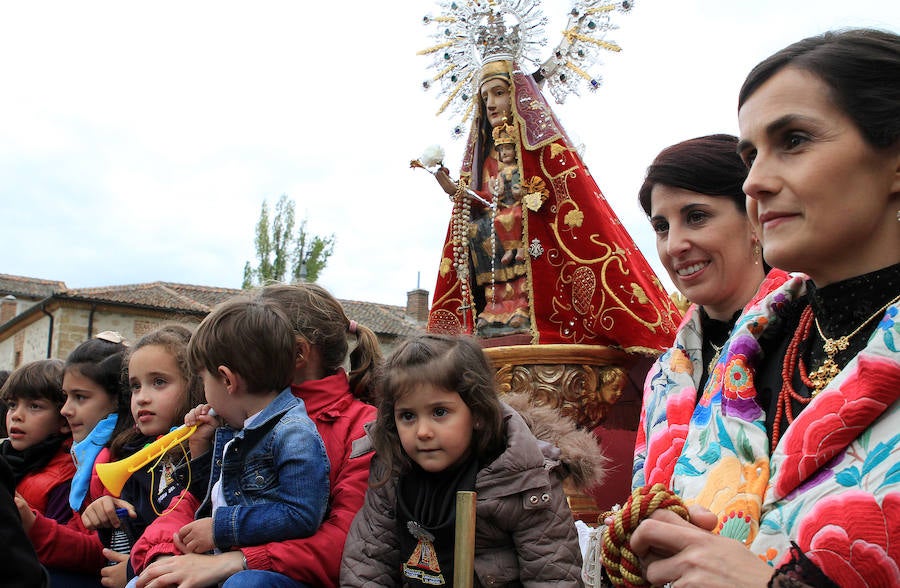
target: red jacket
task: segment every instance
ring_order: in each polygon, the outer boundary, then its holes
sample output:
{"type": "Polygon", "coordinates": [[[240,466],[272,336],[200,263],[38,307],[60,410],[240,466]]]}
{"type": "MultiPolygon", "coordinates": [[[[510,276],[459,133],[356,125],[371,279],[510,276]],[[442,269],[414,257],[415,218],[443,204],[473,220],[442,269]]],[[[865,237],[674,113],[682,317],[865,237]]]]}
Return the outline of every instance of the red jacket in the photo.
{"type": "MultiPolygon", "coordinates": [[[[102,554],[103,545],[96,531],[90,531],[85,528],[78,512],[73,512],[72,518],[64,525],[32,508],[36,518],[28,534],[41,562],[45,567],[69,571],[88,573],[97,573],[107,563],[102,554]]],[[[82,505],[82,509],[96,498],[103,495],[105,491],[94,470],[92,474],[90,488],[82,505]]],[[[109,461],[108,449],[103,449],[95,461],[95,465],[109,461]]]]}
{"type": "Polygon", "coordinates": [[[69,483],[75,473],[75,465],[70,454],[71,438],[62,443],[58,451],[52,458],[47,465],[40,469],[29,473],[20,480],[16,487],[16,491],[25,499],[32,508],[43,514],[47,512],[48,498],[58,486],[69,483]]]}
{"type": "MultiPolygon", "coordinates": [[[[338,587],[340,565],[343,548],[352,520],[362,506],[367,488],[369,467],[373,452],[369,450],[351,459],[354,451],[366,446],[364,425],[375,419],[376,409],[354,398],[350,392],[346,374],[341,369],[338,374],[292,387],[295,395],[304,401],[308,414],[315,424],[324,443],[330,462],[330,502],[328,515],[319,530],[310,537],[241,548],[250,569],[271,570],[316,587],[338,587]],[[355,449],[353,442],[361,440],[355,449]]],[[[131,551],[131,564],[138,574],[158,555],[178,553],[171,541],[173,534],[184,525],[194,520],[194,513],[199,505],[197,498],[185,491],[183,500],[165,517],[160,517],[150,525],[131,551]]]]}

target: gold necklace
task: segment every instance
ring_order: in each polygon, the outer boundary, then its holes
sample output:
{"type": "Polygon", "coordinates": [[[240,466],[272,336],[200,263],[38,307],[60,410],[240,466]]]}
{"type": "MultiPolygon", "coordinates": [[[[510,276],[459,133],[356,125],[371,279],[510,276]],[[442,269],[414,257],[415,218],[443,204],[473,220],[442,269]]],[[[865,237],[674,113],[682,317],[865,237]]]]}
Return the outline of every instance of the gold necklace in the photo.
{"type": "Polygon", "coordinates": [[[714,354],[712,358],[707,367],[707,372],[709,376],[711,376],[714,368],[720,356],[720,354],[724,346],[724,344],[717,346],[710,339],[709,344],[714,349],[714,354]]]}
{"type": "Polygon", "coordinates": [[[828,337],[824,334],[817,317],[813,319],[819,335],[824,340],[823,347],[828,358],[818,368],[809,374],[809,378],[815,388],[810,392],[814,396],[828,385],[835,376],[840,373],[840,369],[834,359],[837,353],[848,349],[850,340],[875,318],[879,317],[893,304],[900,300],[899,295],[883,306],[861,324],[851,333],[834,339],[828,337]]]}

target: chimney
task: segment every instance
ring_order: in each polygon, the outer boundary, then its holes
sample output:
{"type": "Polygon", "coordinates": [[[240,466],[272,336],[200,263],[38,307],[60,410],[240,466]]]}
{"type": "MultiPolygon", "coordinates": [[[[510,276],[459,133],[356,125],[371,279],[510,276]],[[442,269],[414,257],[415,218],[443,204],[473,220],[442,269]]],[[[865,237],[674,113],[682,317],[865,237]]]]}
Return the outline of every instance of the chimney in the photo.
{"type": "Polygon", "coordinates": [[[10,294],[5,296],[0,303],[0,325],[12,319],[19,313],[17,312],[18,304],[17,299],[14,295],[10,294]]]}
{"type": "Polygon", "coordinates": [[[428,320],[428,312],[429,308],[428,301],[429,291],[418,288],[407,293],[407,300],[406,313],[417,321],[423,323],[428,320]]]}

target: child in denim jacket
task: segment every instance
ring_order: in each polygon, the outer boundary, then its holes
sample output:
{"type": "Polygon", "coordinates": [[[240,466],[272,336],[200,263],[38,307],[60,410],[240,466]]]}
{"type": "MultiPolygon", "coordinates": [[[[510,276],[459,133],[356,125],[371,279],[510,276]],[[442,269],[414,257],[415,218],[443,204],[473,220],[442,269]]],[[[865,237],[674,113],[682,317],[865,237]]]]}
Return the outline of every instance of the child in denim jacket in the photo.
{"type": "Polygon", "coordinates": [[[329,465],[324,445],[307,413],[303,401],[293,396],[289,387],[295,364],[295,340],[290,321],[275,304],[238,298],[218,306],[200,325],[189,343],[188,356],[192,368],[202,376],[208,404],[198,406],[186,415],[184,424],[199,426],[189,441],[192,456],[189,488],[168,516],[157,518],[132,549],[131,564],[145,582],[160,577],[164,584],[204,583],[205,568],[190,554],[203,554],[214,550],[224,556],[217,566],[228,565],[238,571],[245,566],[239,547],[309,536],[317,530],[325,515],[329,489],[329,465]],[[166,555],[179,556],[153,565],[154,558],[166,555]]]}

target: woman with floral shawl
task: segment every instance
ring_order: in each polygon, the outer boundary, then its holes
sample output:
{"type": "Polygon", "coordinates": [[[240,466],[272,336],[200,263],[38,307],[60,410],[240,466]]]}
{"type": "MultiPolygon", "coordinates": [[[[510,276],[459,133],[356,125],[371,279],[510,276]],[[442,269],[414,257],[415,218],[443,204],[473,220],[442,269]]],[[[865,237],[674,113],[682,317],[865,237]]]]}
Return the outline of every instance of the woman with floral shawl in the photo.
{"type": "MultiPolygon", "coordinates": [[[[753,304],[740,317],[691,416],[681,452],[663,454],[644,471],[672,469],[665,482],[690,505],[707,508],[712,514],[693,509],[692,525],[667,512],[658,512],[638,526],[631,538],[631,548],[640,559],[648,582],[679,586],[898,586],[900,577],[900,319],[900,35],[873,30],[848,30],[807,38],[784,49],[757,65],[744,83],[739,96],[740,155],[750,170],[743,189],[748,195],[748,213],[771,265],[798,273],[753,304]]],[[[645,400],[647,422],[665,418],[663,397],[676,391],[659,388],[645,400]]]]}

